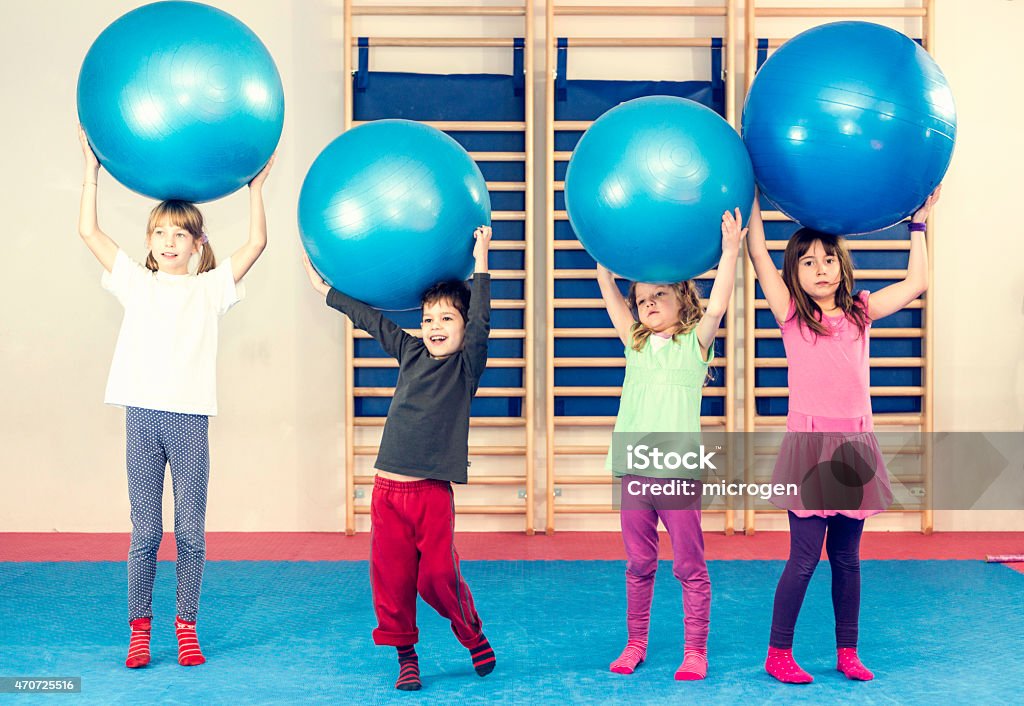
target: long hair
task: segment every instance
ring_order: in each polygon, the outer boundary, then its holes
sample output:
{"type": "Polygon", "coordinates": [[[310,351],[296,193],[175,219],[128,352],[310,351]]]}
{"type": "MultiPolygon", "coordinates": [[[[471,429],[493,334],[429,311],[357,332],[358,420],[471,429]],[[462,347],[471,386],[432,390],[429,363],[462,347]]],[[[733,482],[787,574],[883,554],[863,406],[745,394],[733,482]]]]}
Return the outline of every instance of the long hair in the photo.
{"type": "Polygon", "coordinates": [[[842,311],[844,316],[856,324],[862,336],[868,322],[867,312],[861,301],[853,295],[854,282],[852,261],[844,237],[820,232],[807,228],[801,228],[793,234],[786,246],[783,267],[783,278],[795,306],[795,318],[817,335],[830,335],[822,320],[823,314],[819,306],[800,286],[798,269],[800,260],[807,252],[815,241],[820,241],[826,254],[837,258],[840,265],[840,281],[835,294],[835,304],[842,311]]]}
{"type": "MultiPolygon", "coordinates": [[[[166,222],[175,227],[182,228],[192,236],[193,242],[200,245],[200,258],[197,273],[201,273],[214,269],[217,265],[213,250],[209,242],[203,243],[204,231],[204,223],[202,214],[196,206],[189,202],[178,200],[168,200],[160,203],[150,212],[146,233],[148,239],[159,223],[166,222]]],[[[144,266],[155,272],[159,270],[158,264],[150,251],[144,266]]]]}
{"type": "MultiPolygon", "coordinates": [[[[679,335],[688,333],[696,327],[704,313],[698,290],[692,280],[688,280],[666,285],[676,297],[680,305],[680,318],[673,326],[671,331],[673,340],[679,335]]],[[[628,304],[638,321],[633,328],[632,346],[634,350],[641,351],[654,331],[639,321],[639,314],[636,296],[637,282],[632,282],[627,295],[628,304]]]]}

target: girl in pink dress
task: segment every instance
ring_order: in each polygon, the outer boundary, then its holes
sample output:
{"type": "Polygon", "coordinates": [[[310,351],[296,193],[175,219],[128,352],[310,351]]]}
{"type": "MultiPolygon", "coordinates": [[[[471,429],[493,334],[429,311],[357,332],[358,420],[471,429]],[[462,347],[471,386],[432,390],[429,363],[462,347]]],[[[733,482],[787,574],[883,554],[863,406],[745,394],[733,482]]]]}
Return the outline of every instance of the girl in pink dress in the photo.
{"type": "Polygon", "coordinates": [[[819,560],[824,541],[832,571],[832,595],[836,621],[837,669],[851,679],[870,680],[874,676],[861,662],[857,654],[860,590],[859,546],[865,518],[885,510],[893,499],[887,472],[873,431],[869,376],[869,348],[871,323],[900,310],[925,292],[929,279],[924,235],[926,218],[939,196],[939,188],[913,216],[910,226],[911,244],[906,278],[873,293],[854,291],[853,266],[843,238],[801,228],[788,241],[781,276],[768,251],[756,198],[749,226],[748,251],[768,303],[780,327],[788,364],[789,402],[786,431],[771,483],[795,483],[800,494],[775,499],[777,505],[788,511],[790,527],[790,555],[776,590],[766,671],[784,683],[809,683],[814,679],[795,662],[792,652],[794,629],[809,581],[819,560]]]}

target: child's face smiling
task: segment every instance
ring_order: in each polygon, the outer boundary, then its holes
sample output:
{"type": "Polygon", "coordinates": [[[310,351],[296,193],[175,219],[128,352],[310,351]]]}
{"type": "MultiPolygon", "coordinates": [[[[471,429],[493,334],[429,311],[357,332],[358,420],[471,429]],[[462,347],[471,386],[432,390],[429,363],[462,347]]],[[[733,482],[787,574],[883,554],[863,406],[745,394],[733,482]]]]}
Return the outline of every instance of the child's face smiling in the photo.
{"type": "Polygon", "coordinates": [[[445,358],[461,350],[463,346],[465,327],[465,321],[462,315],[451,302],[443,300],[423,306],[422,311],[421,330],[422,338],[430,355],[436,358],[445,358]]]}
{"type": "Polygon", "coordinates": [[[637,283],[635,291],[636,302],[640,323],[657,333],[663,332],[677,323],[680,319],[680,302],[670,286],[642,283],[637,283]]]}
{"type": "Polygon", "coordinates": [[[189,261],[192,255],[198,252],[198,245],[191,233],[179,226],[173,224],[165,219],[156,225],[147,239],[147,245],[161,272],[165,272],[169,274],[187,274],[189,261]]]}
{"type": "Polygon", "coordinates": [[[838,288],[842,276],[840,263],[838,257],[827,253],[820,240],[814,240],[805,254],[800,257],[798,264],[798,276],[800,285],[804,292],[816,301],[833,299],[838,288]]]}

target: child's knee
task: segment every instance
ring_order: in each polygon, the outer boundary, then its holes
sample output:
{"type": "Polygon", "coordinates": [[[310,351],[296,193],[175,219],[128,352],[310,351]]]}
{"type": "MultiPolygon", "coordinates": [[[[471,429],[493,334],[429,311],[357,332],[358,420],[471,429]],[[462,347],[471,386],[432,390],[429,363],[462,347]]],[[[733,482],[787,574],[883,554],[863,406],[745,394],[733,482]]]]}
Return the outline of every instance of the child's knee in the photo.
{"type": "Polygon", "coordinates": [[[161,521],[147,521],[143,518],[136,518],[133,514],[133,528],[131,536],[131,551],[156,552],[160,546],[163,534],[161,521]]]}
{"type": "Polygon", "coordinates": [[[787,567],[794,571],[802,578],[809,579],[815,571],[820,558],[817,554],[796,554],[791,555],[787,563],[787,567]]]}
{"type": "Polygon", "coordinates": [[[679,581],[686,582],[710,582],[706,564],[702,559],[686,559],[684,560],[676,560],[673,564],[673,574],[679,581]]]}
{"type": "Polygon", "coordinates": [[[658,564],[657,556],[652,557],[636,557],[628,559],[626,572],[628,576],[644,579],[653,578],[656,572],[658,564]]]}
{"type": "Polygon", "coordinates": [[[175,538],[179,554],[186,553],[194,554],[205,553],[205,531],[202,524],[190,523],[183,523],[175,525],[175,538]]]}

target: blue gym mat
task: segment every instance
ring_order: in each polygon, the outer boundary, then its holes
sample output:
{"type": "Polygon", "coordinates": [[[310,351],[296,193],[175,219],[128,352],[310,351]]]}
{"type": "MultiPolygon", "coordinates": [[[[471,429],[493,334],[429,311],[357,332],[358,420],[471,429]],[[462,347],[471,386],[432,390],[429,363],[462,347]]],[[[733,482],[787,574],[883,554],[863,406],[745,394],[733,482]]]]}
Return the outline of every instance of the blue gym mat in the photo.
{"type": "Polygon", "coordinates": [[[462,564],[497,657],[497,671],[483,679],[474,674],[467,652],[456,642],[446,622],[421,602],[419,655],[424,689],[412,694],[393,690],[397,667],[394,649],[374,647],[369,636],[374,622],[366,562],[209,562],[206,572],[199,625],[199,638],[210,662],[194,669],[177,666],[173,626],[174,572],[172,563],[160,563],[155,594],[152,664],[141,670],[127,670],[126,571],[123,563],[0,563],[0,676],[82,677],[82,694],[58,696],[80,703],[362,703],[653,704],[674,698],[729,703],[774,700],[871,704],[955,702],[1020,703],[1024,667],[1019,657],[1024,651],[1024,575],[1003,566],[965,561],[864,561],[860,654],[877,679],[869,683],[853,683],[834,670],[834,634],[827,562],[818,566],[797,629],[795,656],[815,678],[813,685],[781,686],[762,671],[774,588],[784,564],[778,561],[710,561],[713,595],[709,676],[705,682],[675,682],[672,676],[682,657],[681,593],[666,561],[658,572],[648,658],[633,676],[620,676],[607,670],[625,642],[624,562],[479,561],[462,564]]]}

